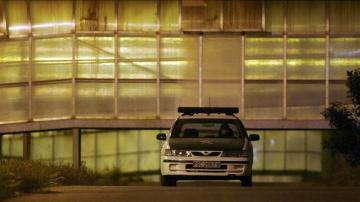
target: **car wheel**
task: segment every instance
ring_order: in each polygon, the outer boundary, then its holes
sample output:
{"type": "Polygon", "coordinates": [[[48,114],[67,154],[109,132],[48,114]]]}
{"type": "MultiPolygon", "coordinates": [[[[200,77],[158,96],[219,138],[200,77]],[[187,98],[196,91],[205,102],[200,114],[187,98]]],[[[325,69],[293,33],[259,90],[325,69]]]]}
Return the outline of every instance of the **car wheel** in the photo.
{"type": "Polygon", "coordinates": [[[176,186],[176,179],[174,177],[168,176],[161,176],[161,181],[160,179],[161,185],[162,186],[176,186]]]}
{"type": "Polygon", "coordinates": [[[243,176],[245,177],[241,178],[241,186],[248,187],[252,186],[252,176],[243,176]]]}

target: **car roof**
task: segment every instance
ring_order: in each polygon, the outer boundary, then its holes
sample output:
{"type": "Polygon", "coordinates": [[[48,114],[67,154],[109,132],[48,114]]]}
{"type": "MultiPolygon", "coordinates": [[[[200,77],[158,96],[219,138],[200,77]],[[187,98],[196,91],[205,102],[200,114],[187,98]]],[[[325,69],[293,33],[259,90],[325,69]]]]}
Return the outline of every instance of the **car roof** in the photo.
{"type": "Polygon", "coordinates": [[[193,115],[182,115],[177,119],[227,119],[236,120],[237,118],[237,117],[233,115],[217,114],[195,114],[193,115]]]}

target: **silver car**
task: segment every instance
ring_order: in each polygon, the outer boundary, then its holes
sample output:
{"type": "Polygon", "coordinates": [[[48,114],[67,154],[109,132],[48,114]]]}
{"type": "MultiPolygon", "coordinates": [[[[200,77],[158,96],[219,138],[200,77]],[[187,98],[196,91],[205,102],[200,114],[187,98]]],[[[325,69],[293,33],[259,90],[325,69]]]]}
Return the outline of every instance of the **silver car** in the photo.
{"type": "Polygon", "coordinates": [[[249,137],[242,123],[234,114],[239,112],[238,108],[212,108],[208,107],[204,108],[196,107],[179,107],[178,112],[182,113],[175,122],[172,127],[169,134],[165,134],[161,133],[157,135],[157,140],[165,140],[161,152],[161,186],[176,186],[177,180],[196,179],[222,179],[226,180],[235,179],[240,179],[242,186],[252,186],[253,147],[251,141],[255,141],[259,140],[259,135],[253,134],[249,137]]]}

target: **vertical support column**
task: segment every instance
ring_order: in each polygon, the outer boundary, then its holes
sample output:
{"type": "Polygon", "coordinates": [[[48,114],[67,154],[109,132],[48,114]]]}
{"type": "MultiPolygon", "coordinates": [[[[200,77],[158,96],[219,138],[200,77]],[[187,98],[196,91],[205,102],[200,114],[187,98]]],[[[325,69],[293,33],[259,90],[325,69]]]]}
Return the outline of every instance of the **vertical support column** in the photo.
{"type": "Polygon", "coordinates": [[[23,159],[28,160],[30,159],[31,153],[31,133],[24,133],[23,136],[23,159]]]}
{"type": "Polygon", "coordinates": [[[73,22],[72,29],[72,94],[71,107],[72,111],[71,116],[73,119],[76,117],[76,79],[77,69],[76,71],[77,66],[75,62],[76,58],[77,49],[76,36],[75,16],[76,8],[76,0],[73,0],[72,13],[72,24],[73,22]]]}
{"type": "Polygon", "coordinates": [[[73,139],[72,137],[73,143],[73,167],[78,168],[81,166],[81,132],[79,128],[74,128],[72,129],[72,133],[73,139]]]}
{"type": "Polygon", "coordinates": [[[160,60],[161,54],[160,56],[161,43],[161,39],[159,33],[157,33],[156,36],[156,62],[157,60],[156,65],[156,87],[157,91],[156,96],[156,118],[159,119],[160,119],[160,97],[161,93],[160,75],[160,60]]]}
{"type": "Polygon", "coordinates": [[[266,28],[265,25],[266,20],[265,13],[265,0],[262,0],[262,21],[261,28],[263,32],[264,32],[266,28]]]}
{"type": "Polygon", "coordinates": [[[114,44],[115,48],[114,53],[115,53],[114,60],[114,65],[115,69],[114,74],[114,98],[114,118],[117,119],[119,114],[118,111],[118,97],[119,93],[118,86],[119,79],[118,81],[119,71],[119,48],[118,29],[118,1],[115,1],[115,27],[114,44]]]}
{"type": "Polygon", "coordinates": [[[28,16],[27,14],[28,22],[28,28],[29,26],[28,32],[29,30],[28,34],[29,38],[28,39],[29,57],[28,70],[28,107],[28,121],[32,121],[33,117],[32,116],[32,64],[33,58],[32,54],[33,50],[33,45],[32,26],[31,11],[30,0],[28,0],[27,3],[27,8],[28,16]]]}
{"type": "Polygon", "coordinates": [[[199,50],[198,71],[198,83],[199,87],[198,98],[198,103],[199,107],[202,107],[203,105],[202,101],[203,89],[202,77],[203,65],[203,35],[200,35],[199,38],[199,50]]]}
{"type": "Polygon", "coordinates": [[[245,87],[245,37],[243,33],[241,36],[241,67],[240,65],[241,71],[241,92],[240,109],[240,117],[243,118],[245,117],[245,89],[244,91],[245,87]]]}
{"type": "Polygon", "coordinates": [[[284,120],[287,119],[287,2],[285,2],[284,9],[285,10],[284,15],[284,24],[283,44],[283,118],[284,120]]]}
{"type": "Polygon", "coordinates": [[[329,2],[327,1],[325,2],[326,10],[326,46],[325,44],[326,50],[325,67],[325,108],[328,108],[329,106],[329,82],[330,64],[330,25],[329,6],[329,2]]]}

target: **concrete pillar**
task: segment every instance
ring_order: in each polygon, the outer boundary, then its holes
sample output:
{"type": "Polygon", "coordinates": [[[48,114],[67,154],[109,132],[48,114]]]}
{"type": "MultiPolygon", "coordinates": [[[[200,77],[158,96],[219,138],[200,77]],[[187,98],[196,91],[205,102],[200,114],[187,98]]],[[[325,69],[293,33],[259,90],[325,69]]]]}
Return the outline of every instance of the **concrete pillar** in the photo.
{"type": "Polygon", "coordinates": [[[81,133],[79,128],[74,128],[72,129],[73,137],[73,165],[75,168],[79,168],[81,165],[81,133]]]}
{"type": "Polygon", "coordinates": [[[29,160],[31,155],[31,133],[24,133],[23,136],[23,157],[25,160],[29,160]]]}

